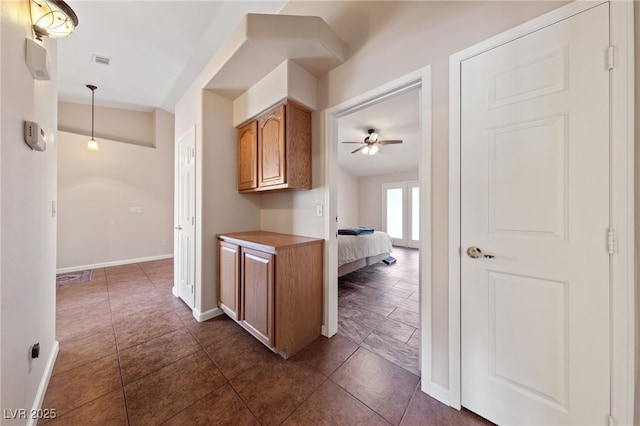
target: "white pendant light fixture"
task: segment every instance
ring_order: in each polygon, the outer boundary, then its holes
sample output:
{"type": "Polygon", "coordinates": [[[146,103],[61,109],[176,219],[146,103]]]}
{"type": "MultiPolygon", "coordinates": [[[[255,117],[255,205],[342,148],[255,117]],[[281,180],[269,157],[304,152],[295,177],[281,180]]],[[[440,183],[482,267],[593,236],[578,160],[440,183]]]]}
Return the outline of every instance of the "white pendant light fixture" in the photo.
{"type": "Polygon", "coordinates": [[[72,34],[78,24],[78,18],[74,11],[63,0],[30,0],[31,6],[31,19],[36,39],[41,41],[43,36],[54,38],[62,38],[67,37],[72,34]]]}
{"type": "Polygon", "coordinates": [[[95,141],[94,136],[94,108],[95,110],[94,99],[95,91],[98,87],[94,85],[86,85],[86,87],[90,89],[92,92],[92,113],[91,134],[91,138],[88,142],[87,147],[88,150],[95,151],[99,151],[99,146],[97,142],[95,141]]]}

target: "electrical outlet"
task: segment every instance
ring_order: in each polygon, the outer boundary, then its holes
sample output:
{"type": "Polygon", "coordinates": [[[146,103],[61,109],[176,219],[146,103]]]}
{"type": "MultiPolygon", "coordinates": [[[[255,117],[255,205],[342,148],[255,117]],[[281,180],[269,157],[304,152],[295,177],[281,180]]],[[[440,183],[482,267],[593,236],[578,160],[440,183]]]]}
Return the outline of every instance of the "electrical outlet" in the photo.
{"type": "Polygon", "coordinates": [[[167,245],[167,241],[163,239],[162,241],[161,239],[161,244],[162,246],[166,246],[167,245]]]}
{"type": "Polygon", "coordinates": [[[316,207],[316,216],[318,217],[322,217],[323,215],[323,205],[321,204],[317,204],[316,207]]]}

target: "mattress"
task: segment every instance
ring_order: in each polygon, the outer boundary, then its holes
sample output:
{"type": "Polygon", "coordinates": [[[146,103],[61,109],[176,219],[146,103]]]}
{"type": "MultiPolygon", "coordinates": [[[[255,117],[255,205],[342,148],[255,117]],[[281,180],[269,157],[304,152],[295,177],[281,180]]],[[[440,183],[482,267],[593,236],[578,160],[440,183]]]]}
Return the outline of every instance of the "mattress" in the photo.
{"type": "Polygon", "coordinates": [[[379,255],[385,253],[390,253],[392,250],[392,242],[391,238],[387,233],[380,231],[376,231],[370,234],[352,235],[338,235],[338,267],[357,260],[379,255]]]}

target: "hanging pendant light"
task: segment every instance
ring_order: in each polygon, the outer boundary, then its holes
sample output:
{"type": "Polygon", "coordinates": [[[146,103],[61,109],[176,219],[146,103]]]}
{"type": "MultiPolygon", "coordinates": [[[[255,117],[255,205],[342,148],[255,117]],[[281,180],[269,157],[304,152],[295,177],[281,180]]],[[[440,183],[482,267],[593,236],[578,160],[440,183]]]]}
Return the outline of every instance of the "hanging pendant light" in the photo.
{"type": "Polygon", "coordinates": [[[92,92],[92,113],[91,134],[91,138],[88,142],[87,147],[88,150],[97,151],[99,151],[99,146],[97,142],[95,141],[94,136],[94,108],[95,110],[94,99],[95,91],[98,87],[94,85],[87,85],[86,87],[90,89],[92,92]]]}

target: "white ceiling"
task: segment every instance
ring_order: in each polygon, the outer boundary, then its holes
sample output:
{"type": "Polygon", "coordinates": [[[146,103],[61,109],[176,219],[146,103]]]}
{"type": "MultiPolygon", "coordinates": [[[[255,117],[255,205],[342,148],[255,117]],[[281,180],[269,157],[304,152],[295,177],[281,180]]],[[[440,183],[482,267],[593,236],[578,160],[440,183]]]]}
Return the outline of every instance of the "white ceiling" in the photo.
{"type": "Polygon", "coordinates": [[[278,13],[285,4],[287,0],[261,1],[213,1],[209,0],[191,1],[123,1],[65,0],[78,16],[79,24],[75,32],[69,38],[58,40],[58,91],[60,101],[91,104],[91,93],[86,84],[98,85],[95,96],[95,105],[146,111],[158,107],[173,112],[176,103],[233,30],[246,13],[278,13]],[[112,59],[109,66],[105,66],[91,61],[94,54],[112,59]]]}
{"type": "Polygon", "coordinates": [[[419,93],[419,89],[413,89],[353,113],[338,120],[338,164],[353,174],[358,177],[418,170],[420,150],[419,93]],[[341,143],[345,141],[363,141],[369,128],[374,128],[379,134],[379,139],[403,139],[403,144],[381,146],[379,152],[374,155],[364,155],[360,152],[350,153],[361,145],[341,143]]]}
{"type": "MultiPolygon", "coordinates": [[[[78,15],[79,25],[70,37],[58,41],[58,91],[60,101],[91,104],[91,93],[86,84],[98,85],[95,96],[96,105],[118,108],[147,111],[157,108],[173,111],[176,103],[247,13],[278,13],[288,0],[221,1],[207,0],[190,1],[148,0],[135,1],[123,0],[66,0],[78,15]],[[112,59],[109,66],[91,62],[94,54],[112,59]]],[[[418,91],[414,90],[356,112],[339,120],[339,140],[359,141],[365,139],[367,128],[375,128],[383,139],[402,139],[404,144],[385,146],[374,156],[365,156],[359,153],[349,154],[359,145],[338,143],[338,163],[356,176],[364,176],[414,170],[418,169],[419,143],[418,91]]]]}

